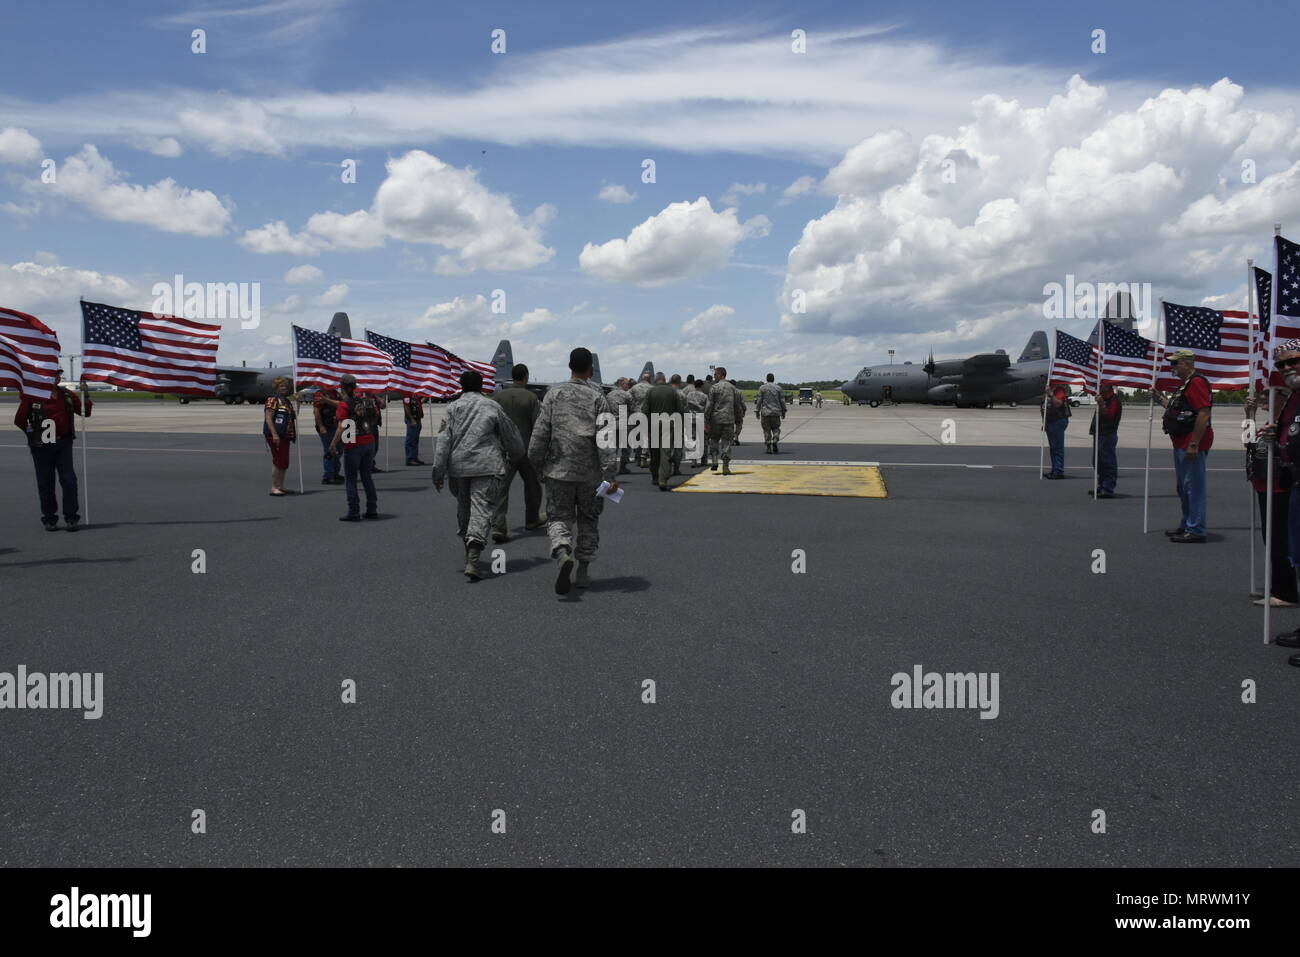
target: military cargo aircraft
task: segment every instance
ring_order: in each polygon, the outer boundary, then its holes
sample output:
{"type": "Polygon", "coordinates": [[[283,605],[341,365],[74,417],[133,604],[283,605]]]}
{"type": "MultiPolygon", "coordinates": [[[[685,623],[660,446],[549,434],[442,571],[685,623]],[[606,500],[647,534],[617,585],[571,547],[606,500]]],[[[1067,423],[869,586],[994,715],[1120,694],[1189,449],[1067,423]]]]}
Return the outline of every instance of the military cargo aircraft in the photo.
{"type": "MultiPolygon", "coordinates": [[[[273,394],[273,381],[281,377],[293,380],[294,368],[290,366],[270,367],[266,369],[251,369],[244,367],[218,366],[215,395],[229,405],[244,402],[251,404],[261,404],[273,394]]],[[[336,312],[327,330],[327,334],[344,338],[351,338],[350,320],[346,312],[336,312]]]]}
{"type": "Polygon", "coordinates": [[[840,388],[849,399],[878,407],[882,401],[952,404],[958,407],[989,407],[998,402],[1014,406],[1019,402],[1032,401],[1043,395],[1051,363],[1046,332],[1035,331],[1014,364],[1004,350],[973,355],[968,358],[936,361],[932,356],[922,365],[906,363],[864,367],[855,378],[844,382],[840,388]]]}

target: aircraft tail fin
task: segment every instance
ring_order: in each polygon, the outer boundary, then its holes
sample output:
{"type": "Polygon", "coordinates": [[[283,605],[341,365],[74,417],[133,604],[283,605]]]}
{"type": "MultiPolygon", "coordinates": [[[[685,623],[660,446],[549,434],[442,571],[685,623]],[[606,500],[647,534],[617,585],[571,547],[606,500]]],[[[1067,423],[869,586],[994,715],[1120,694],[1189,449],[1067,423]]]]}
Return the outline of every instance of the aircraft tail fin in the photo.
{"type": "Polygon", "coordinates": [[[500,341],[493,356],[492,363],[495,370],[495,378],[498,383],[508,383],[512,381],[512,372],[514,364],[511,342],[507,339],[500,341]]]}
{"type": "Polygon", "coordinates": [[[593,370],[592,381],[597,384],[602,384],[602,382],[598,354],[593,352],[592,356],[593,370]]]}
{"type": "Polygon", "coordinates": [[[1048,340],[1045,332],[1040,330],[1032,334],[1018,360],[1020,362],[1032,361],[1049,358],[1048,340]]]}
{"type": "Polygon", "coordinates": [[[329,326],[326,331],[328,335],[344,338],[352,338],[350,326],[350,320],[346,312],[336,312],[333,317],[329,326]]]}
{"type": "Polygon", "coordinates": [[[655,373],[654,366],[652,361],[647,361],[643,367],[638,377],[639,380],[642,377],[649,376],[650,381],[653,382],[655,373]]]}

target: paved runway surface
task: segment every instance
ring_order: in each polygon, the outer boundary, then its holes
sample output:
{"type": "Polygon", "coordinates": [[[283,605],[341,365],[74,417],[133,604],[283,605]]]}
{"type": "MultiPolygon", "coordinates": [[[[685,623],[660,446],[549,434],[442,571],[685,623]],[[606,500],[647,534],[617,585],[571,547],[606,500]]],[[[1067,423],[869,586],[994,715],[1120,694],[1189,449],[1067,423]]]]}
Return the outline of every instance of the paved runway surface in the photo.
{"type": "MultiPolygon", "coordinates": [[[[825,404],[820,410],[810,406],[791,406],[783,428],[787,437],[802,444],[883,445],[1039,446],[1041,435],[1039,410],[1030,406],[970,409],[914,404],[876,408],[825,404]]],[[[181,406],[177,400],[102,400],[97,403],[91,432],[147,432],[248,435],[259,433],[263,414],[261,407],[204,401],[181,406]]],[[[1120,447],[1147,448],[1147,405],[1127,404],[1121,424],[1120,447]]],[[[1091,407],[1074,408],[1066,446],[1091,449],[1091,442],[1087,434],[1093,411],[1091,407]]],[[[1222,406],[1217,414],[1219,429],[1236,433],[1241,408],[1222,406]]],[[[436,433],[445,404],[428,405],[425,436],[436,433]]],[[[390,423],[396,443],[403,428],[399,409],[390,423]]],[[[1165,445],[1157,417],[1154,424],[1154,447],[1164,450],[1165,445]]],[[[13,404],[0,402],[0,420],[11,421],[13,404]]],[[[761,432],[753,415],[747,417],[746,428],[761,441],[761,432]]],[[[310,418],[310,409],[304,409],[304,422],[310,418]]]]}
{"type": "MultiPolygon", "coordinates": [[[[379,475],[381,522],[342,524],[343,491],[309,482],[305,497],[268,498],[269,460],[259,436],[99,431],[90,448],[90,527],[76,535],[40,529],[29,459],[15,432],[1,444],[0,576],[6,623],[0,671],[104,671],[106,705],[98,722],[64,711],[0,711],[0,865],[776,864],[781,865],[1300,865],[1294,802],[1300,774],[1295,738],[1300,672],[1260,636],[1261,611],[1247,599],[1247,498],[1235,448],[1211,454],[1211,545],[1174,546],[1158,533],[1178,518],[1169,470],[1153,473],[1153,535],[1141,536],[1141,450],[1122,451],[1121,499],[1091,502],[1082,470],[1062,482],[1039,481],[1032,426],[1028,446],[798,442],[812,425],[784,445],[782,459],[881,461],[888,499],[659,493],[639,469],[621,506],[606,506],[593,588],[558,600],[544,533],[521,533],[522,496],[516,486],[506,573],[473,585],[463,580],[452,498],[432,492],[425,468],[379,475]],[[1001,714],[891,708],[891,675],[924,670],[999,673],[1001,714]],[[206,810],[208,834],[190,834],[192,809],[206,810]],[[808,834],[791,834],[792,810],[807,811],[808,834]],[[358,704],[340,703],[343,680],[357,681],[358,704]],[[1244,679],[1258,682],[1258,704],[1241,703],[1244,679]],[[506,811],[507,834],[490,833],[493,810],[506,811]],[[1091,833],[1094,808],[1106,811],[1107,834],[1091,833]],[[1105,549],[1107,574],[1092,574],[1093,549],[1105,549]],[[645,678],[657,682],[657,704],[640,701],[645,678]],[[806,551],[807,574],[791,573],[793,550],[806,551]],[[205,550],[207,574],[192,574],[193,549],[205,550]]],[[[1277,628],[1300,625],[1300,612],[1278,611],[1277,628]]],[[[765,459],[751,440],[737,457],[765,459]]]]}

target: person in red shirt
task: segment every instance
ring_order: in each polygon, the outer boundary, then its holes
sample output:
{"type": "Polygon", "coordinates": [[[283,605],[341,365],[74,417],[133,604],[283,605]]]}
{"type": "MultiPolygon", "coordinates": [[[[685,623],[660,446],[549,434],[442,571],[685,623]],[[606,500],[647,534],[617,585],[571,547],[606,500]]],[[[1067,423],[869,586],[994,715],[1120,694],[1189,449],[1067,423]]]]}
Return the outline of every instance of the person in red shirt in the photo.
{"type": "Polygon", "coordinates": [[[1118,475],[1117,453],[1118,431],[1123,409],[1118,395],[1110,382],[1102,382],[1099,388],[1097,407],[1089,433],[1094,436],[1098,467],[1097,488],[1089,493],[1100,499],[1114,499],[1118,475]]]}
{"type": "MultiPolygon", "coordinates": [[[[56,384],[44,398],[34,399],[24,396],[14,417],[14,424],[25,432],[35,468],[43,523],[47,531],[57,531],[59,507],[55,489],[56,474],[62,491],[63,513],[68,531],[77,531],[80,521],[77,477],[75,472],[72,449],[76,434],[74,416],[83,414],[80,397],[75,393],[56,384]]],[[[88,398],[84,415],[90,416],[93,405],[88,398]]]]}
{"type": "Polygon", "coordinates": [[[1195,354],[1182,348],[1171,353],[1168,357],[1174,371],[1181,381],[1179,388],[1169,397],[1157,391],[1153,396],[1166,410],[1163,421],[1163,430],[1170,435],[1173,449],[1178,492],[1182,508],[1182,518],[1179,528],[1165,532],[1170,541],[1177,543],[1204,543],[1207,539],[1206,531],[1207,457],[1213,443],[1214,434],[1210,422],[1212,403],[1212,393],[1208,380],[1195,371],[1195,354]]]}
{"type": "Polygon", "coordinates": [[[343,396],[337,412],[338,424],[329,449],[331,455],[335,454],[341,441],[343,447],[345,482],[348,510],[340,521],[356,522],[363,518],[378,519],[377,498],[372,472],[377,446],[379,413],[376,397],[357,392],[356,379],[352,374],[346,374],[339,380],[343,396]],[[359,479],[366,492],[366,510],[363,517],[360,510],[360,501],[357,485],[359,479]]]}
{"type": "Polygon", "coordinates": [[[289,378],[277,377],[273,382],[273,394],[265,402],[263,433],[271,453],[273,462],[271,495],[278,498],[292,493],[282,486],[289,466],[289,456],[291,444],[296,441],[296,411],[289,397],[289,378]]]}

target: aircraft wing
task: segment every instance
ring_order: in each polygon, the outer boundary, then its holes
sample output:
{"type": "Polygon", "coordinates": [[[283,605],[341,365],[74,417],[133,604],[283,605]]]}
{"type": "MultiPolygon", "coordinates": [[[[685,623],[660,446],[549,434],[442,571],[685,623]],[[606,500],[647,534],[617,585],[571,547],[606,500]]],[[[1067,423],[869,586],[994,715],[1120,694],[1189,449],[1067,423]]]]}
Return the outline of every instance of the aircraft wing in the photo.
{"type": "Polygon", "coordinates": [[[250,369],[246,367],[230,367],[218,366],[216,370],[218,378],[224,378],[233,384],[243,382],[252,383],[256,381],[259,374],[269,370],[261,369],[250,369]]]}
{"type": "Polygon", "coordinates": [[[984,375],[1004,371],[1010,367],[1010,360],[1006,353],[1000,352],[979,354],[972,356],[962,362],[962,374],[984,375]]]}

